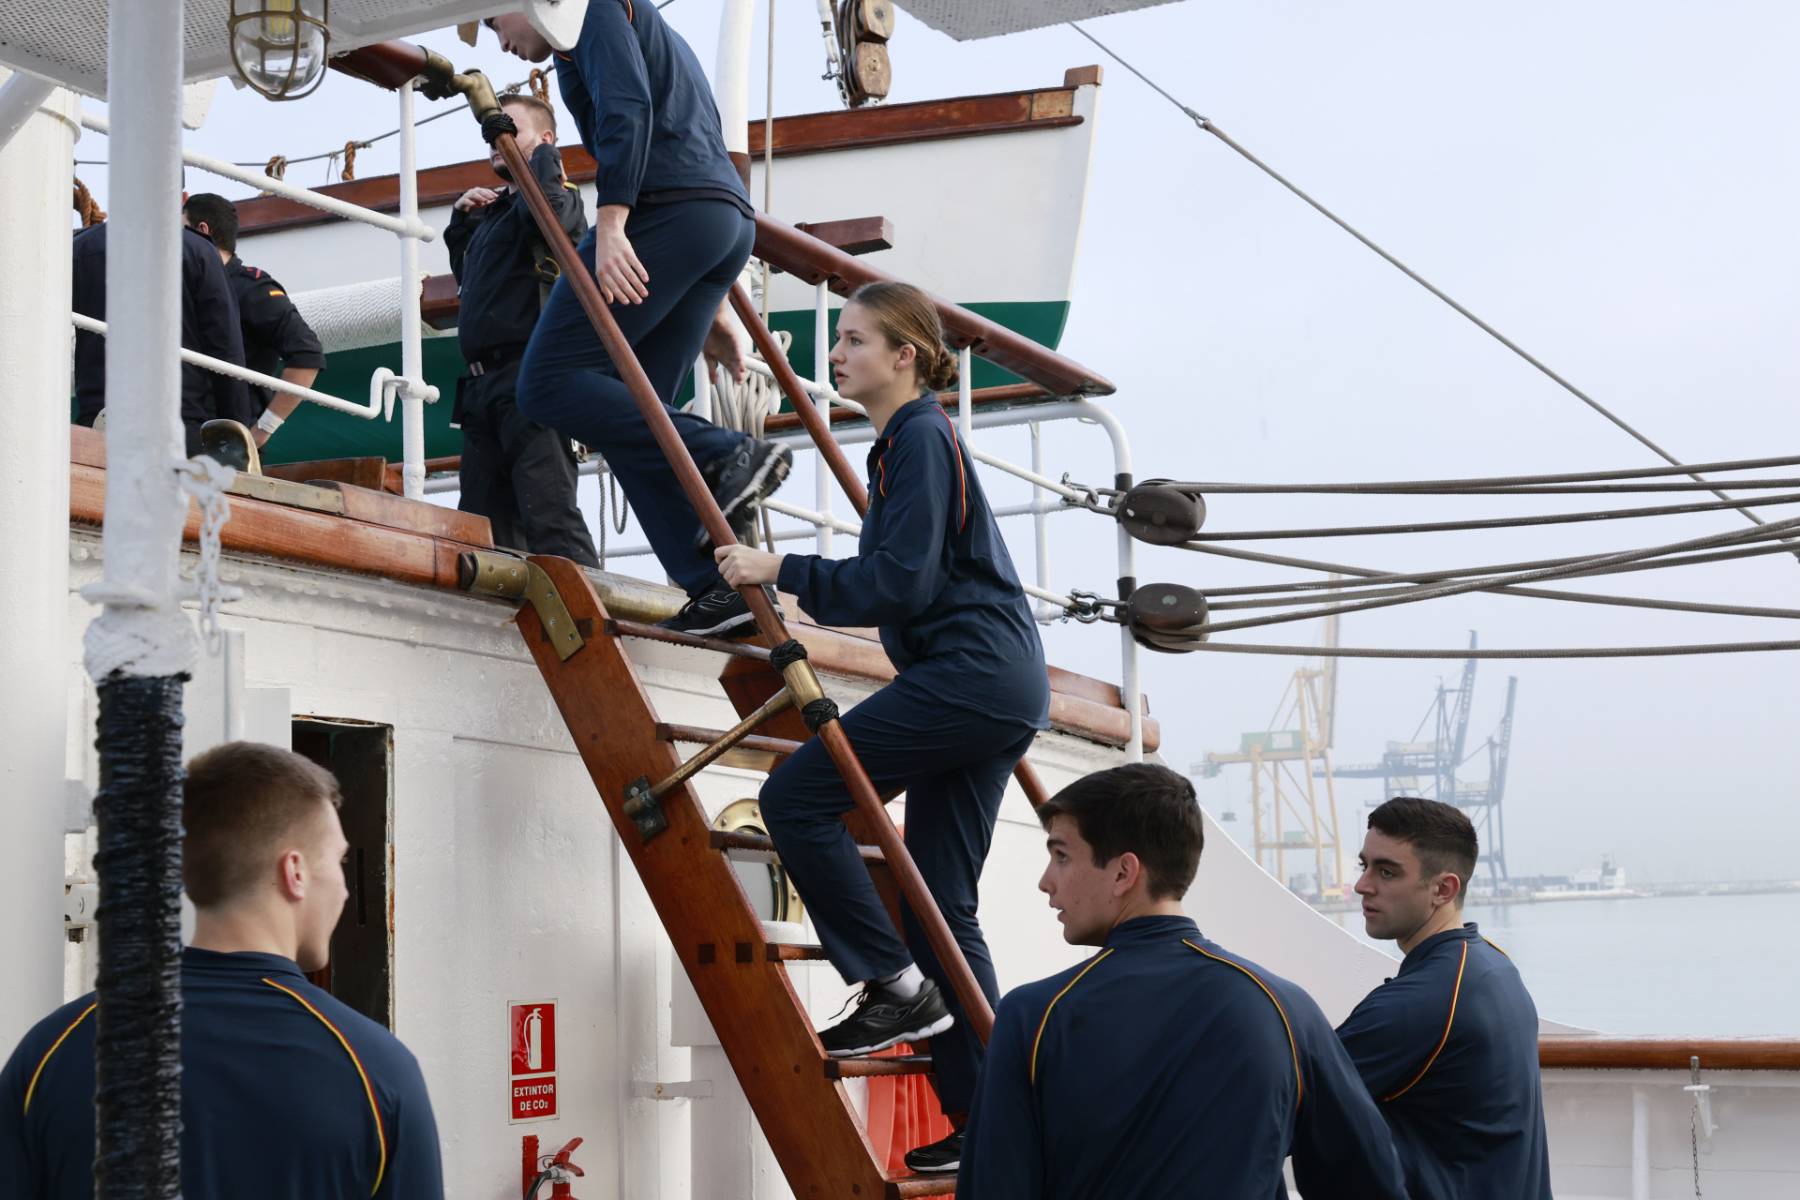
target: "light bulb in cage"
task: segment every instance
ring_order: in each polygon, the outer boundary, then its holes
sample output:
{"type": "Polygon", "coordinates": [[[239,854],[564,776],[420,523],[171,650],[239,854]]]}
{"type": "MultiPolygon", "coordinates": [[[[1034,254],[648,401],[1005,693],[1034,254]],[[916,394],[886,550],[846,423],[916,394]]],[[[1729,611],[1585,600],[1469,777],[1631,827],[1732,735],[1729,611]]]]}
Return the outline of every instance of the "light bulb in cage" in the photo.
{"type": "Polygon", "coordinates": [[[241,78],[257,91],[274,100],[296,99],[311,93],[322,81],[328,57],[329,33],[329,0],[232,0],[228,26],[233,64],[241,78]]]}

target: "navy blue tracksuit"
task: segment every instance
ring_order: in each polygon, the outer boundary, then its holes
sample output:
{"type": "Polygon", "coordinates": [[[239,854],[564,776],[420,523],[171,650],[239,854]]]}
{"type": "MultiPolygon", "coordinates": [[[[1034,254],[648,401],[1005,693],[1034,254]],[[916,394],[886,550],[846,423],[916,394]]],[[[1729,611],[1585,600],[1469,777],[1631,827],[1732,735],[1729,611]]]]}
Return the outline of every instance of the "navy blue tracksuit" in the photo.
{"type": "MultiPolygon", "coordinates": [[[[726,148],[710,87],[693,52],[648,2],[593,0],[573,53],[559,56],[558,86],[597,165],[597,206],[628,205],[625,233],[649,276],[647,300],[634,305],[614,305],[611,311],[665,406],[675,397],[700,351],[715,314],[748,258],[754,240],[753,209],[726,148]]],[[[692,596],[722,584],[711,556],[697,548],[699,522],[566,278],[555,285],[527,348],[518,381],[518,408],[529,418],[599,450],[624,490],[663,568],[692,596]]],[[[694,461],[701,466],[735,452],[746,436],[671,409],[671,417],[694,461]]],[[[592,231],[577,249],[590,274],[593,270],[596,236],[592,231]]]]}
{"type": "MultiPolygon", "coordinates": [[[[222,954],[188,947],[183,953],[181,1192],[187,1200],[442,1200],[444,1192],[436,1127],[423,1079],[412,1055],[386,1030],[308,982],[291,960],[265,953],[222,954]]],[[[91,993],[59,1009],[26,1034],[0,1074],[0,1194],[11,1200],[92,1200],[94,1185],[95,998],[91,993]]]]}
{"type": "Polygon", "coordinates": [[[1127,921],[1112,930],[1100,952],[1083,964],[1010,992],[1001,1004],[966,1139],[955,1194],[962,1200],[1270,1200],[1286,1196],[1282,1164],[1292,1154],[1297,1184],[1307,1200],[1405,1200],[1401,1171],[1387,1128],[1322,1014],[1305,991],[1204,939],[1186,916],[1150,916],[1127,921]]]}
{"type": "Polygon", "coordinates": [[[1540,1084],[1537,1011],[1513,963],[1471,923],[1430,937],[1406,955],[1396,976],[1367,995],[1337,1032],[1391,1127],[1414,1200],[1549,1200],[1552,1194],[1540,1084]]]}
{"type": "MultiPolygon", "coordinates": [[[[953,424],[930,392],[896,411],[868,458],[870,501],[855,558],[837,560],[791,553],[783,558],[778,584],[825,625],[878,626],[884,650],[900,673],[893,682],[843,715],[843,727],[878,790],[906,789],[906,844],[990,1003],[999,997],[994,968],[977,919],[979,881],[1008,777],[1048,718],[1049,689],[1041,641],[1006,546],[953,424]]],[[[931,1042],[936,1087],[946,1113],[967,1112],[982,1051],[916,919],[906,910],[904,944],[894,929],[841,817],[853,805],[830,758],[814,738],[776,769],[761,791],[761,806],[777,849],[811,915],[829,958],[848,982],[892,976],[913,961],[942,987],[958,1024],[931,1042]]]]}
{"type": "MultiPolygon", "coordinates": [[[[211,240],[189,229],[182,228],[181,346],[241,366],[246,362],[238,308],[225,269],[211,240]]],[[[181,369],[181,414],[189,457],[200,453],[200,428],[210,419],[229,419],[253,426],[261,411],[244,381],[183,362],[181,369]]],[[[75,236],[72,245],[72,310],[85,316],[104,321],[107,315],[106,275],[108,227],[104,222],[75,236]]],[[[78,330],[75,338],[74,379],[79,423],[91,426],[106,404],[105,336],[78,330]]]]}

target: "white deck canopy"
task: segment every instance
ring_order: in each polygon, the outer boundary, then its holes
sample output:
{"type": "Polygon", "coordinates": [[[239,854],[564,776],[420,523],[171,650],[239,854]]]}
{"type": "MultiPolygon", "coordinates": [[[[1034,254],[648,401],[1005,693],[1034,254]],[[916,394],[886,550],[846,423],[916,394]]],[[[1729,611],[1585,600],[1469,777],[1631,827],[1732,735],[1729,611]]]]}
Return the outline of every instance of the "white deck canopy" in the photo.
{"type": "MultiPolygon", "coordinates": [[[[6,0],[0,7],[0,61],[89,96],[105,99],[107,89],[108,0],[6,0]]],[[[331,49],[334,53],[390,38],[413,35],[513,7],[502,0],[333,0],[330,12],[331,49]]],[[[227,28],[231,0],[186,0],[184,7],[184,80],[194,82],[232,73],[227,28]]]]}
{"type": "Polygon", "coordinates": [[[895,0],[899,6],[926,24],[959,40],[971,40],[1019,32],[1075,20],[1099,17],[1163,5],[1176,0],[978,0],[895,0]]]}

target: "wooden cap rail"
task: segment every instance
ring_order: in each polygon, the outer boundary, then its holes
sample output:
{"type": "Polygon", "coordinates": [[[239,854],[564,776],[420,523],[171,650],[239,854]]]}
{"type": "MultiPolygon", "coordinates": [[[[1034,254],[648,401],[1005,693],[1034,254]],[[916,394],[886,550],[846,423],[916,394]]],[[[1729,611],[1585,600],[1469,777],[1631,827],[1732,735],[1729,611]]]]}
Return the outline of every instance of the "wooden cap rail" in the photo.
{"type": "Polygon", "coordinates": [[[1691,1058],[1698,1057],[1701,1070],[1800,1071],[1800,1040],[1752,1039],[1635,1038],[1582,1036],[1544,1036],[1539,1039],[1540,1066],[1547,1070],[1689,1070],[1691,1058]]]}
{"type": "MultiPolygon", "coordinates": [[[[956,347],[968,346],[974,354],[1058,395],[1107,395],[1116,391],[1114,384],[1096,372],[970,310],[934,297],[949,340],[956,347]]],[[[867,283],[896,280],[891,276],[789,224],[759,212],[756,217],[757,235],[754,254],[768,263],[812,284],[823,282],[842,296],[867,283]]]]}

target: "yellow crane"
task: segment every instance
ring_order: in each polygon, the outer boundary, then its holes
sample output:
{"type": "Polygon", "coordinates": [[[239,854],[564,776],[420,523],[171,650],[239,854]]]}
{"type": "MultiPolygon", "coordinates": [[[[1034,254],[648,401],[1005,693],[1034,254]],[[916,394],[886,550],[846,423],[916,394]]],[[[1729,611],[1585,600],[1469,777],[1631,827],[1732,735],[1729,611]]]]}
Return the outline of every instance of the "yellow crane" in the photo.
{"type": "MultiPolygon", "coordinates": [[[[1266,730],[1243,734],[1236,752],[1211,752],[1191,772],[1204,778],[1217,777],[1225,766],[1249,764],[1251,777],[1252,851],[1260,866],[1288,885],[1287,855],[1312,851],[1315,887],[1320,896],[1342,895],[1345,876],[1331,760],[1337,683],[1337,657],[1328,654],[1295,670],[1266,730]],[[1318,781],[1323,780],[1324,796],[1319,795],[1318,781]]],[[[1324,648],[1335,649],[1338,644],[1338,616],[1325,617],[1324,648]]]]}

